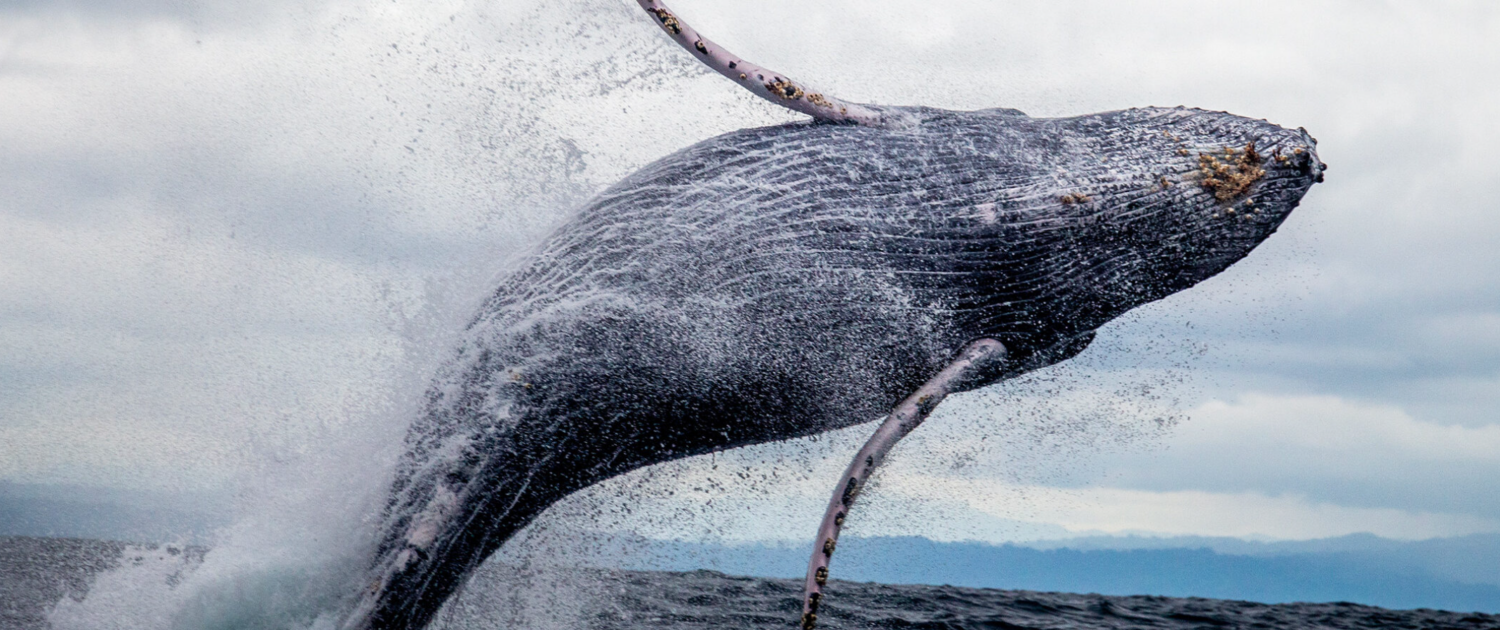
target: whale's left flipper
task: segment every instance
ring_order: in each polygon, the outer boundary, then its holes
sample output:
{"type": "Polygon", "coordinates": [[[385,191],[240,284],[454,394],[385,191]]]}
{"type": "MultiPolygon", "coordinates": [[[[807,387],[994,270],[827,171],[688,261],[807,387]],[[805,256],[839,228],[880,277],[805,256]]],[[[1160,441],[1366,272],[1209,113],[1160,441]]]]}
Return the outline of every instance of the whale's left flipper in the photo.
{"type": "Polygon", "coordinates": [[[872,473],[898,441],[915,429],[948,394],[969,388],[984,375],[999,371],[1008,354],[1005,346],[998,341],[986,338],[970,343],[955,360],[895,408],[856,455],[842,477],[832,496],[817,534],[807,573],[801,627],[805,630],[812,630],[816,625],[817,611],[828,575],[828,569],[838,536],[850,508],[872,473]]]}
{"type": "Polygon", "coordinates": [[[867,126],[881,126],[887,122],[879,108],[871,105],[848,102],[811,88],[784,75],[762,67],[741,58],[701,35],[659,0],[637,0],[639,4],[673,40],[710,68],[760,97],[784,107],[826,122],[849,123],[867,126]]]}

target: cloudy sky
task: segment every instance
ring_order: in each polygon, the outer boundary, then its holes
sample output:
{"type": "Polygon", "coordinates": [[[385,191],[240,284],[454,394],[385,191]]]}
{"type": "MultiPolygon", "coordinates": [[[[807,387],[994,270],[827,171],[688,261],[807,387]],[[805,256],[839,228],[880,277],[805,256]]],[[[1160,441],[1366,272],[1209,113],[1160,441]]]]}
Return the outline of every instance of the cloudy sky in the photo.
{"type": "MultiPolygon", "coordinates": [[[[593,192],[659,156],[728,130],[795,119],[696,66],[625,0],[445,2],[12,1],[0,3],[0,482],[74,485],[180,494],[309,493],[307,467],[369,492],[393,457],[414,400],[458,327],[505,269],[593,192]]],[[[1222,276],[1110,325],[1085,357],[1016,384],[954,399],[897,452],[855,531],[997,541],[1107,531],[1306,539],[1362,531],[1406,539],[1500,530],[1500,213],[1492,196],[1500,186],[1500,7],[1491,2],[1329,0],[1256,3],[942,0],[677,0],[672,7],[727,48],[850,100],[967,109],[1007,106],[1041,117],[1180,103],[1309,128],[1331,172],[1272,240],[1222,276]]],[[[679,463],[614,481],[560,507],[553,518],[666,535],[799,539],[812,531],[836,472],[869,429],[857,428],[832,437],[679,463]],[[655,506],[622,515],[625,501],[655,506]]]]}

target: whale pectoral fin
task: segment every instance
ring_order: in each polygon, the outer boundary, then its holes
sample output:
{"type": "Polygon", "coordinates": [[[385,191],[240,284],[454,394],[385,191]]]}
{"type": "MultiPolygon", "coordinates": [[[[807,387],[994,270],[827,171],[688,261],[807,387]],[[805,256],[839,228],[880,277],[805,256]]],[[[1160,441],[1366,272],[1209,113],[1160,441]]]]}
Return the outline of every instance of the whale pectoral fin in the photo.
{"type": "Polygon", "coordinates": [[[951,363],[895,408],[857,454],[845,472],[833,494],[818,531],[806,578],[804,603],[801,627],[810,630],[815,626],[817,610],[822,597],[822,588],[826,582],[832,554],[849,509],[877,466],[898,441],[917,427],[948,394],[966,389],[990,375],[1002,373],[1005,369],[1007,351],[1004,345],[994,339],[982,339],[969,344],[951,363]]]}
{"type": "Polygon", "coordinates": [[[653,18],[668,36],[709,67],[760,97],[786,108],[811,116],[816,120],[847,123],[869,126],[879,126],[885,123],[882,112],[870,105],[848,102],[810,88],[781,74],[749,62],[702,36],[679,16],[670,10],[659,0],[638,0],[638,4],[653,18]]]}

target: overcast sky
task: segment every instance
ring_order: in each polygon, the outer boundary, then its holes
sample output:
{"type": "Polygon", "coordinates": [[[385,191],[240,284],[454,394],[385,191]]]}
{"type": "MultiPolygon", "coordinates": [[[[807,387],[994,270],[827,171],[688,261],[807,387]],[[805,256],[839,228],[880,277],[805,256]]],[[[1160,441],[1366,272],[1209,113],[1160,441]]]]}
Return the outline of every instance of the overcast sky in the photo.
{"type": "MultiPolygon", "coordinates": [[[[31,2],[0,2],[0,481],[219,494],[291,491],[297,466],[318,466],[332,477],[370,479],[394,457],[411,407],[456,330],[505,269],[593,192],[659,156],[724,131],[796,119],[696,66],[627,1],[485,2],[31,2]]],[[[951,402],[895,456],[856,531],[996,540],[1108,531],[1307,539],[1363,531],[1407,539],[1500,530],[1500,216],[1493,194],[1500,186],[1500,6],[1492,2],[1329,0],[1246,3],[945,0],[675,0],[677,12],[731,50],[850,100],[956,108],[1015,107],[1037,117],[1151,105],[1195,105],[1309,129],[1331,171],[1274,238],[1226,274],[1111,325],[1077,364],[951,402]]],[[[658,534],[797,539],[811,533],[833,479],[868,427],[825,439],[691,461],[619,479],[563,506],[553,518],[596,519],[629,499],[659,507],[596,523],[658,534]]]]}

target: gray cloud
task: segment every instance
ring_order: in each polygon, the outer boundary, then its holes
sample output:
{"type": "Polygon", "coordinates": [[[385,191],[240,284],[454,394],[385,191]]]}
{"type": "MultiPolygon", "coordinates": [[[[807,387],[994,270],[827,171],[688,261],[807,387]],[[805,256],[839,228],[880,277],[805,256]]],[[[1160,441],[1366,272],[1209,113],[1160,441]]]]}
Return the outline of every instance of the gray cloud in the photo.
{"type": "Polygon", "coordinates": [[[1108,466],[1117,484],[1160,491],[1205,490],[1216,492],[1256,491],[1294,494],[1327,503],[1370,508],[1397,506],[1409,510],[1479,515],[1500,521],[1500,502],[1491,490],[1494,478],[1500,473],[1500,426],[1492,424],[1476,428],[1422,422],[1397,407],[1358,403],[1334,397],[1288,397],[1253,395],[1232,401],[1209,403],[1193,411],[1194,421],[1176,432],[1159,452],[1115,456],[1108,466]]]}
{"type": "MultiPolygon", "coordinates": [[[[419,395],[426,371],[447,352],[444,340],[487,291],[491,278],[590,193],[660,155],[726,130],[790,119],[694,66],[625,2],[572,0],[544,5],[293,4],[14,2],[0,8],[0,203],[0,432],[31,441],[5,443],[3,479],[136,485],[174,476],[220,483],[328,435],[311,427],[372,425],[399,434],[399,398],[419,395]],[[58,436],[79,442],[70,461],[58,436]]],[[[1224,275],[1112,326],[1074,378],[1167,386],[1190,372],[1201,391],[1173,394],[1183,407],[1248,391],[1331,395],[1408,413],[1417,421],[1492,426],[1500,396],[1500,255],[1492,245],[1500,224],[1488,194],[1500,184],[1493,154],[1500,87],[1480,77],[1500,76],[1500,10],[1487,3],[1323,2],[1201,6],[1199,2],[928,2],[919,12],[896,0],[809,3],[678,0],[678,9],[731,49],[855,100],[965,108],[1011,106],[1044,117],[1154,104],[1226,109],[1312,130],[1332,171],[1275,239],[1224,275]]],[[[1298,491],[1362,506],[1457,509],[1493,469],[1456,460],[1343,482],[1319,470],[1274,475],[1249,465],[1198,478],[1184,459],[1150,475],[1143,460],[1121,478],[1145,488],[1171,489],[1167,474],[1221,490],[1298,491]]]]}

